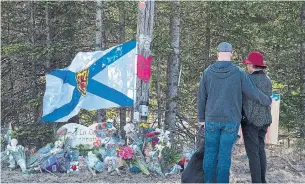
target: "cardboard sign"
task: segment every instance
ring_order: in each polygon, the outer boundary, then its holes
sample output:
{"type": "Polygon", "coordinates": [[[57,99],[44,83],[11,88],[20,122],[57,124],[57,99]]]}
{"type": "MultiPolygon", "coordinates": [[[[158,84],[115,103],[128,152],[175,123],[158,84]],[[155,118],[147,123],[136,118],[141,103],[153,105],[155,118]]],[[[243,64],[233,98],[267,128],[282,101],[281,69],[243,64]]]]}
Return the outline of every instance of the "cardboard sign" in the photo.
{"type": "Polygon", "coordinates": [[[280,94],[273,94],[272,97],[273,98],[276,100],[272,102],[271,108],[272,122],[269,128],[268,129],[265,140],[266,144],[277,144],[278,140],[279,119],[280,107],[280,94]]]}
{"type": "MultiPolygon", "coordinates": [[[[272,122],[267,131],[267,133],[265,137],[265,143],[268,144],[277,144],[278,142],[278,136],[279,122],[280,104],[280,94],[274,94],[273,93],[272,98],[276,100],[272,102],[271,107],[272,122]]],[[[238,133],[238,134],[240,137],[238,144],[243,144],[243,139],[241,126],[238,133]]]]}

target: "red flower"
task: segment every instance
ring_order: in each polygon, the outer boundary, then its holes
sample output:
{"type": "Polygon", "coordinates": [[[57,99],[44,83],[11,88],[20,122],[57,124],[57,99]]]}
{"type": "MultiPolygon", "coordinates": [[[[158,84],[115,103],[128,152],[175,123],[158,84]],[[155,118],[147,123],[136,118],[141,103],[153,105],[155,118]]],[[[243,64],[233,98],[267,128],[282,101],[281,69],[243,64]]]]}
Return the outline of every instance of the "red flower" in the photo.
{"type": "Polygon", "coordinates": [[[77,168],[76,165],[72,165],[71,168],[74,172],[77,168]]]}
{"type": "Polygon", "coordinates": [[[131,148],[127,146],[128,147],[122,147],[119,152],[119,156],[123,159],[131,159],[135,156],[134,155],[132,148],[131,148]]]}
{"type": "Polygon", "coordinates": [[[103,123],[102,126],[103,128],[107,128],[107,123],[103,123]]]}
{"type": "Polygon", "coordinates": [[[160,132],[149,132],[151,133],[146,134],[146,138],[154,137],[155,136],[160,135],[160,132]]]}

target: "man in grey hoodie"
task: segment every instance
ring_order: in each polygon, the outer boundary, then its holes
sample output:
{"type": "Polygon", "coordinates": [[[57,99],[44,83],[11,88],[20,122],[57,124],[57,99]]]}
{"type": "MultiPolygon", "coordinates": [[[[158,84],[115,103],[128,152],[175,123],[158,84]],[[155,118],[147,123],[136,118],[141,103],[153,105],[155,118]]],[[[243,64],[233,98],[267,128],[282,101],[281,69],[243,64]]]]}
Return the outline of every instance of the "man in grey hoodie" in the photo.
{"type": "Polygon", "coordinates": [[[253,100],[259,101],[262,105],[269,106],[272,101],[271,97],[267,96],[253,85],[247,74],[241,69],[231,62],[232,52],[232,45],[226,42],[221,42],[217,48],[217,55],[218,59],[217,62],[210,66],[204,71],[200,82],[200,86],[198,96],[198,115],[199,123],[205,126],[205,149],[203,166],[205,174],[205,182],[208,183],[212,182],[225,183],[229,182],[229,174],[231,163],[231,155],[232,147],[236,139],[242,117],[242,95],[243,93],[253,100]]]}

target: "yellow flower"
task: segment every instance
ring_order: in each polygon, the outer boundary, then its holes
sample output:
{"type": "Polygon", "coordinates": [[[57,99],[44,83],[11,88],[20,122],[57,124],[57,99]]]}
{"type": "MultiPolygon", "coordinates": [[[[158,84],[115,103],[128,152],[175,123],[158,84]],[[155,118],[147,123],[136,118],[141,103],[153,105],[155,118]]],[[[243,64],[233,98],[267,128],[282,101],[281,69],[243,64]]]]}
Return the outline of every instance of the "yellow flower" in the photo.
{"type": "Polygon", "coordinates": [[[118,147],[116,147],[116,151],[120,151],[120,148],[118,147]]]}
{"type": "Polygon", "coordinates": [[[143,123],[139,125],[141,126],[139,127],[148,128],[149,128],[149,125],[144,123],[143,123]]]}

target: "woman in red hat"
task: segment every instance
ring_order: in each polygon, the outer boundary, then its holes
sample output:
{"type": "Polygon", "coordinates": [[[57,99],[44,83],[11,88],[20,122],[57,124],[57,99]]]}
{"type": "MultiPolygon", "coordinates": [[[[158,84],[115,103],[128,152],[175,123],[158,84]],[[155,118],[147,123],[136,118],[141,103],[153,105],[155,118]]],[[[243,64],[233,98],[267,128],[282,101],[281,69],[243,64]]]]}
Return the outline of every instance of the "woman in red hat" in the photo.
{"type": "MultiPolygon", "coordinates": [[[[267,164],[266,160],[265,147],[265,136],[267,132],[267,128],[272,122],[270,106],[264,106],[257,102],[249,98],[245,95],[243,95],[243,118],[241,123],[244,141],[246,151],[248,156],[252,182],[255,183],[266,183],[265,174],[266,176],[266,166],[267,164]]],[[[265,65],[263,55],[259,52],[251,52],[248,56],[248,58],[241,63],[248,65],[247,66],[249,77],[255,86],[266,95],[271,96],[272,94],[272,85],[270,79],[264,71],[267,66],[265,65]]]]}

